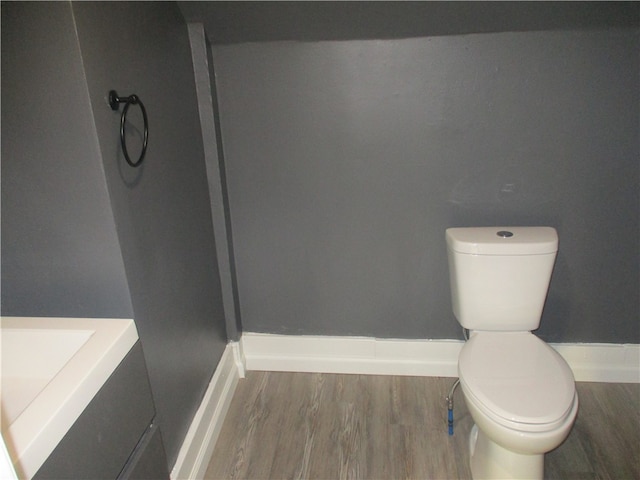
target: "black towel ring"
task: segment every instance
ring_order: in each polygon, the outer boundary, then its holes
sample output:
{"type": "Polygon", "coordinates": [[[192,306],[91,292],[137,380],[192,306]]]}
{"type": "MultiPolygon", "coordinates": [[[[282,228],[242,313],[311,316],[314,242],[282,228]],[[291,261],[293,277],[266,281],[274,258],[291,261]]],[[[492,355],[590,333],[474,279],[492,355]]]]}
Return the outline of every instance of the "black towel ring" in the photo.
{"type": "Polygon", "coordinates": [[[121,144],[125,158],[128,164],[133,167],[139,167],[143,160],[146,152],[148,141],[148,120],[145,107],[137,95],[134,94],[128,97],[118,97],[116,90],[110,90],[108,99],[111,109],[117,111],[120,103],[125,103],[125,106],[122,112],[120,126],[120,136],[121,144]],[[139,105],[142,112],[144,123],[143,143],[142,150],[138,159],[136,162],[132,162],[129,156],[126,145],[125,136],[125,128],[126,116],[130,105],[139,105]]]}

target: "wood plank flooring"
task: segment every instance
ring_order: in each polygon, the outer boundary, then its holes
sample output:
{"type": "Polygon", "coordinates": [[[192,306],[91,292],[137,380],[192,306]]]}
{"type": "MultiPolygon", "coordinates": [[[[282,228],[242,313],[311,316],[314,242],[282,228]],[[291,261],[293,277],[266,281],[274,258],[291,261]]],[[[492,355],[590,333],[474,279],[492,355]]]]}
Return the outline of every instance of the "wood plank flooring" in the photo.
{"type": "MultiPolygon", "coordinates": [[[[205,475],[208,480],[243,479],[471,479],[468,463],[468,434],[473,424],[459,389],[455,393],[455,428],[453,436],[448,436],[445,399],[454,380],[449,378],[260,372],[247,372],[247,377],[240,381],[205,475]]],[[[574,429],[565,443],[545,457],[545,477],[556,479],[640,479],[640,384],[577,383],[581,407],[574,429]]]]}

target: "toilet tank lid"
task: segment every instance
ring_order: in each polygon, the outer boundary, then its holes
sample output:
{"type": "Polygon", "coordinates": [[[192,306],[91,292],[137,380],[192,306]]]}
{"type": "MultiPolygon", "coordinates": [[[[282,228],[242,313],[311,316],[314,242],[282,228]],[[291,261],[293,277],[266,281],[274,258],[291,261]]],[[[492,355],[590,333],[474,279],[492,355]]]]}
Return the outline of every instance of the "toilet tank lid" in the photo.
{"type": "Polygon", "coordinates": [[[455,252],[466,254],[483,255],[530,255],[549,254],[557,252],[558,246],[558,238],[556,230],[551,227],[465,227],[463,228],[447,228],[446,233],[446,239],[448,248],[455,252]]]}

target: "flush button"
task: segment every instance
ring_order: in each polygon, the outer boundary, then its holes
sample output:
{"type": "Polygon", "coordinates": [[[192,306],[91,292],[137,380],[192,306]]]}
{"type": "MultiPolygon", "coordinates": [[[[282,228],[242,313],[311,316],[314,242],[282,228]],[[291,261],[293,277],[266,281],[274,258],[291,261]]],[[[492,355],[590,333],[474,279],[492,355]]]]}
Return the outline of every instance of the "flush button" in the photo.
{"type": "Polygon", "coordinates": [[[509,231],[498,231],[497,234],[500,237],[504,238],[508,238],[513,236],[513,233],[509,231]]]}

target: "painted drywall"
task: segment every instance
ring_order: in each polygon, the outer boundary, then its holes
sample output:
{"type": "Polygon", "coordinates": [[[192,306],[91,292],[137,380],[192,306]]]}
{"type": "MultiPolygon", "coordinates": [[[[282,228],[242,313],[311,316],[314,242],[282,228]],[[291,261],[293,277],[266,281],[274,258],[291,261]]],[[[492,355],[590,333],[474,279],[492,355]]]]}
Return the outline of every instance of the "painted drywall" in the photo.
{"type": "Polygon", "coordinates": [[[131,318],[133,313],[123,261],[106,185],[83,67],[72,18],[70,4],[59,2],[32,3],[2,2],[2,154],[1,171],[2,193],[2,315],[33,316],[111,317],[131,318]]]}
{"type": "Polygon", "coordinates": [[[203,25],[198,23],[190,23],[188,27],[198,102],[198,108],[202,133],[207,179],[209,185],[211,216],[214,229],[216,253],[221,285],[222,298],[225,316],[227,337],[231,340],[236,341],[240,340],[241,325],[238,305],[233,247],[224,169],[224,153],[219,137],[219,124],[215,85],[215,76],[211,55],[211,47],[206,37],[203,25]]]}
{"type": "Polygon", "coordinates": [[[188,22],[202,22],[212,43],[217,44],[292,40],[305,41],[405,38],[476,33],[555,30],[584,28],[637,27],[640,20],[640,9],[637,2],[596,1],[582,2],[550,2],[528,1],[509,2],[479,1],[383,1],[280,1],[246,2],[224,1],[179,1],[178,5],[188,22]]]}
{"type": "Polygon", "coordinates": [[[450,226],[497,225],[551,225],[559,231],[560,248],[539,335],[552,342],[639,342],[639,126],[638,29],[500,33],[389,40],[253,43],[213,47],[243,327],[244,331],[291,334],[348,335],[405,338],[461,338],[460,328],[451,312],[444,232],[450,226]]]}
{"type": "MultiPolygon", "coordinates": [[[[174,2],[73,2],[73,10],[108,187],[126,269],[136,322],[142,341],[170,468],[174,464],[183,440],[226,345],[225,326],[196,93],[187,26],[174,2]],[[123,159],[119,142],[120,114],[110,110],[105,99],[111,88],[123,96],[136,93],[144,104],[148,115],[149,141],[144,163],[137,169],[130,168],[123,159]]],[[[129,151],[137,156],[141,144],[139,132],[143,129],[138,108],[131,107],[131,125],[127,126],[129,151]]]]}
{"type": "MultiPolygon", "coordinates": [[[[2,4],[2,315],[36,316],[134,317],[144,350],[160,425],[171,467],[226,344],[225,328],[191,58],[186,24],[174,3],[14,2],[2,4]],[[106,102],[107,91],[114,88],[122,95],[139,94],[149,115],[149,145],[144,165],[134,171],[124,162],[118,137],[120,113],[111,111],[106,102]]],[[[130,154],[135,157],[139,151],[140,112],[132,105],[126,130],[130,154]]]]}

